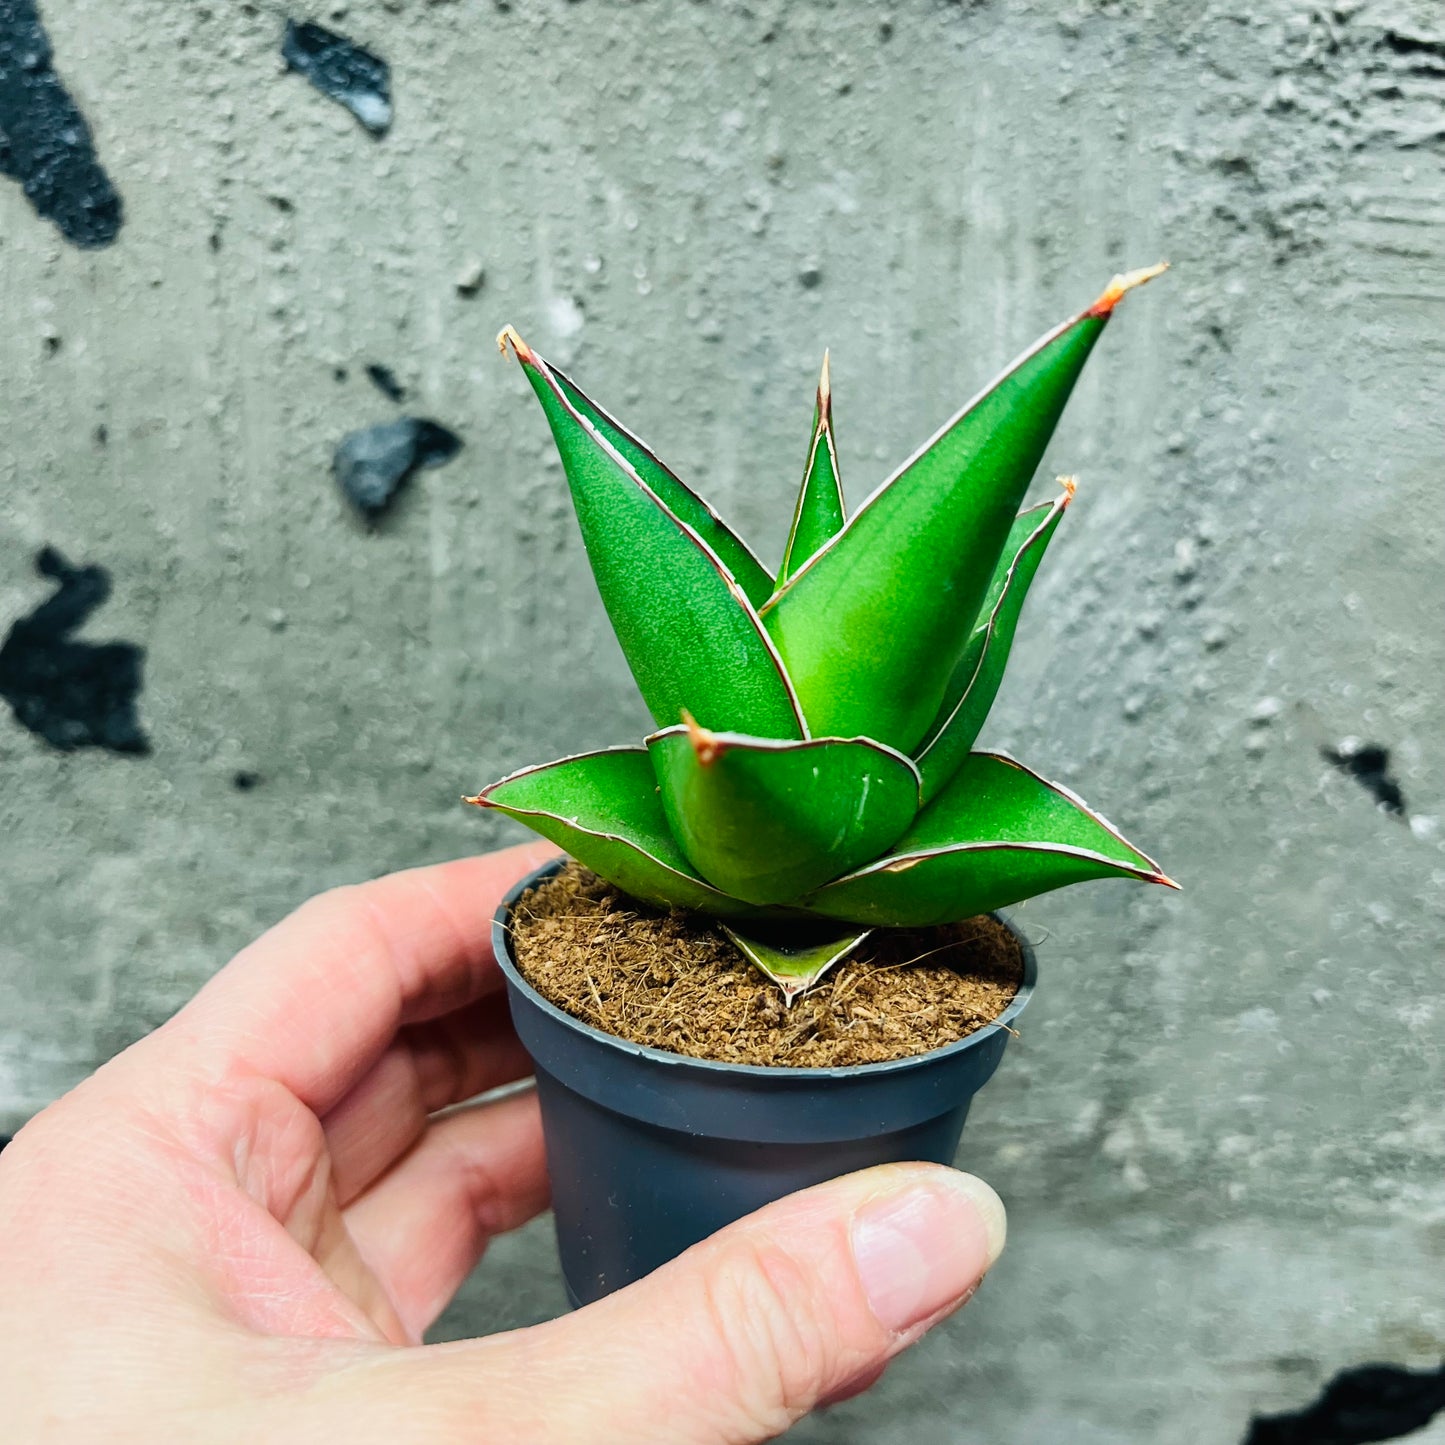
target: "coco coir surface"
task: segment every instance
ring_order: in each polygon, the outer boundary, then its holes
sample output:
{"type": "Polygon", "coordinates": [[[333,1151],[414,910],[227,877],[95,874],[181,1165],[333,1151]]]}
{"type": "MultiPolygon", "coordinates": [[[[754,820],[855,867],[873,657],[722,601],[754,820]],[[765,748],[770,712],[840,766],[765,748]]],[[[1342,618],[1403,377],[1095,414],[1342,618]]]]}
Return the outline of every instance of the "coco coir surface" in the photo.
{"type": "Polygon", "coordinates": [[[878,931],[809,993],[785,1008],[780,991],[745,960],[720,929],[695,915],[670,914],[643,907],[570,860],[560,872],[522,895],[512,915],[513,949],[520,972],[536,990],[563,1010],[593,1027],[633,1042],[686,1055],[741,1064],[806,1067],[837,1067],[880,1062],[921,1053],[954,1042],[995,1019],[1011,1001],[1023,978],[1019,947],[1005,928],[986,916],[935,929],[878,931]]]}

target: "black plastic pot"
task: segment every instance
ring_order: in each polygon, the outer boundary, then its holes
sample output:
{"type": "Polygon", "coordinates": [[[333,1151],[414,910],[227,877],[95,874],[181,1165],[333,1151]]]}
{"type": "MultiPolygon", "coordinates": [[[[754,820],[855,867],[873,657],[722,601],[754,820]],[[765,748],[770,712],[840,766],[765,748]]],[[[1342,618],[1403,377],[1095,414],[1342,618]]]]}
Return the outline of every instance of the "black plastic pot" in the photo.
{"type": "Polygon", "coordinates": [[[691,1058],[631,1043],[581,1023],[542,997],[521,977],[512,958],[508,928],[510,910],[522,893],[562,865],[545,865],[511,890],[494,916],[494,953],[505,974],[514,1024],[535,1065],[563,1275],[573,1304],[589,1303],[641,1277],[730,1222],[788,1193],[873,1164],[915,1160],[952,1163],[972,1097],[992,1075],[1003,1053],[1010,1023],[1028,1003],[1036,978],[1036,959],[1027,942],[1012,928],[1024,960],[1024,981],[1017,995],[996,1022],[945,1048],[891,1062],[842,1068],[750,1067],[691,1058]]]}

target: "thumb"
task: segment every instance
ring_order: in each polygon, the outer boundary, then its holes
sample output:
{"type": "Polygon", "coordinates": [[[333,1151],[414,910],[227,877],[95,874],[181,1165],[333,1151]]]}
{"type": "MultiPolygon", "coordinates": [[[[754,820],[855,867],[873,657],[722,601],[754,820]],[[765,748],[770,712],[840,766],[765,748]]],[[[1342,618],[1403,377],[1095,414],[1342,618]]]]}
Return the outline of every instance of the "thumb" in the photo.
{"type": "Polygon", "coordinates": [[[1006,1225],[1002,1202],[983,1181],[937,1165],[894,1165],[868,1170],[781,1200],[726,1229],[636,1285],[561,1323],[562,1349],[580,1348],[607,1361],[608,1375],[617,1382],[604,1432],[557,1436],[620,1443],[645,1439],[665,1420],[664,1438],[679,1445],[732,1445],[773,1439],[812,1408],[872,1384],[890,1359],[969,1298],[1003,1247],[1006,1225]]]}
{"type": "Polygon", "coordinates": [[[407,1352],[402,1395],[426,1398],[432,1411],[466,1422],[477,1439],[545,1445],[586,1440],[591,1445],[628,1445],[663,1439],[670,1445],[742,1445],[771,1439],[816,1406],[870,1385],[894,1356],[969,1297],[1004,1246],[1005,1214],[997,1195],[982,1181],[940,1166],[908,1163],[871,1169],[787,1197],[737,1222],[641,1281],[570,1316],[513,1335],[407,1352]]]}

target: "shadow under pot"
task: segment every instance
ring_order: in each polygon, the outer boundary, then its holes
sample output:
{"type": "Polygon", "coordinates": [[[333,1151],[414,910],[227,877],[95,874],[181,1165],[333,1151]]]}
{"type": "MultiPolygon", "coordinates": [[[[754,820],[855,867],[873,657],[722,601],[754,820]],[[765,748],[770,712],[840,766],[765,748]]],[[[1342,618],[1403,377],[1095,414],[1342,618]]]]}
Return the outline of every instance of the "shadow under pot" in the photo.
{"type": "Polygon", "coordinates": [[[523,893],[562,867],[561,859],[536,871],[511,889],[494,917],[493,940],[517,1033],[534,1061],[563,1276],[571,1303],[583,1306],[635,1281],[724,1226],[791,1192],[873,1165],[910,1160],[952,1164],[972,1097],[990,1078],[1002,1057],[1011,1024],[1029,1001],[1036,981],[1036,959],[1027,941],[1003,919],[1023,957],[1023,980],[1016,995],[998,1019],[951,1045],[893,1061],[840,1068],[763,1067],[717,1062],[642,1046],[594,1029],[546,1000],[521,976],[511,951],[510,912],[523,893]]]}

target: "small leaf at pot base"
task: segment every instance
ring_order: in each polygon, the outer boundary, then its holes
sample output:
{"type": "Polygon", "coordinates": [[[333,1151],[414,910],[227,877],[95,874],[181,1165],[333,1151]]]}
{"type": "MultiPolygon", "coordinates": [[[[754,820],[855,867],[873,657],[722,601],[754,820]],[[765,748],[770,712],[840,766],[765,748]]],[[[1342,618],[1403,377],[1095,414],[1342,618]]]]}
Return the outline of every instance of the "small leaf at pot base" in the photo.
{"type": "Polygon", "coordinates": [[[864,503],[837,535],[784,583],[762,611],[814,735],[866,736],[911,752],[935,719],[1026,490],[1082,369],[1130,277],[1123,279],[1089,309],[1050,332],[951,420],[864,503]]]}
{"type": "Polygon", "coordinates": [[[725,565],[754,606],[761,606],[774,590],[773,580],[745,543],[726,526],[705,500],[680,480],[644,443],[586,395],[569,377],[554,368],[551,374],[573,409],[598,429],[672,514],[694,529],[725,565]]]}
{"type": "Polygon", "coordinates": [[[821,941],[787,942],[771,941],[724,925],[724,931],[749,961],[782,990],[786,1006],[790,1006],[794,1000],[815,986],[830,969],[850,954],[872,933],[872,929],[853,931],[821,941]]]}
{"type": "Polygon", "coordinates": [[[787,903],[886,849],[912,821],[918,808],[918,775],[913,763],[903,755],[863,739],[819,739],[791,742],[709,731],[692,723],[655,734],[648,742],[668,824],[695,870],[720,890],[756,905],[787,903]]]}
{"type": "Polygon", "coordinates": [[[926,926],[961,920],[1073,883],[1118,876],[1177,887],[1155,864],[1069,791],[1049,782],[1003,754],[974,753],[886,856],[822,888],[803,901],[812,912],[859,924],[926,926]]]}
{"type": "Polygon", "coordinates": [[[646,704],[660,727],[676,723],[686,708],[709,726],[784,738],[805,737],[804,719],[781,662],[746,594],[697,531],[674,514],[603,434],[576,410],[547,365],[508,328],[498,340],[514,350],[546,414],[562,458],[582,536],[605,607],[646,704]]]}
{"type": "Polygon", "coordinates": [[[618,748],[568,758],[522,770],[487,787],[467,801],[517,819],[628,894],[654,906],[692,909],[722,917],[749,917],[758,912],[718,891],[696,875],[668,829],[646,749],[618,748]]]}
{"type": "Polygon", "coordinates": [[[779,587],[845,524],[845,513],[833,426],[829,358],[825,353],[817,394],[809,454],[778,579],[779,587]]]}
{"type": "Polygon", "coordinates": [[[923,796],[925,804],[937,795],[965,760],[984,723],[1001,684],[1022,606],[1041,560],[1075,491],[1071,478],[1061,478],[1066,491],[1055,501],[1027,510],[1016,519],[986,595],[980,619],[949,682],[939,714],[914,757],[923,778],[923,796]]]}

